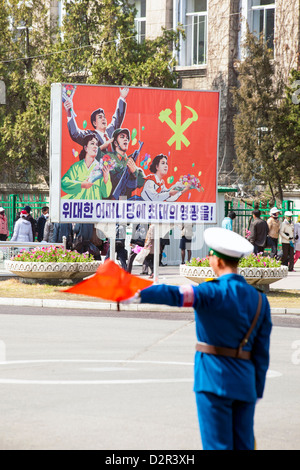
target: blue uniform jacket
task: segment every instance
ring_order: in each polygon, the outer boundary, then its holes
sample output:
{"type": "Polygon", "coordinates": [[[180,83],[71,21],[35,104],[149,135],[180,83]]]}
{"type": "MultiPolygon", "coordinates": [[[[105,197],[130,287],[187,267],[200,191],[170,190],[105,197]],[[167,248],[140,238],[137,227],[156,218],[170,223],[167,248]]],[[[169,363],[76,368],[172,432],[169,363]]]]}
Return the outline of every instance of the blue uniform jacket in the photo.
{"type": "MultiPolygon", "coordinates": [[[[249,329],[256,312],[258,301],[258,293],[255,288],[249,285],[242,276],[235,274],[226,274],[215,280],[203,283],[198,286],[181,286],[155,285],[141,291],[141,302],[146,303],[154,303],[180,307],[186,305],[186,298],[195,311],[196,333],[198,341],[218,346],[237,348],[249,329]]],[[[195,368],[194,391],[210,392],[217,395],[248,402],[252,402],[262,397],[269,360],[270,335],[272,327],[270,309],[267,297],[263,294],[261,314],[244,350],[252,350],[252,360],[247,360],[211,355],[196,351],[195,358],[195,368]]]]}

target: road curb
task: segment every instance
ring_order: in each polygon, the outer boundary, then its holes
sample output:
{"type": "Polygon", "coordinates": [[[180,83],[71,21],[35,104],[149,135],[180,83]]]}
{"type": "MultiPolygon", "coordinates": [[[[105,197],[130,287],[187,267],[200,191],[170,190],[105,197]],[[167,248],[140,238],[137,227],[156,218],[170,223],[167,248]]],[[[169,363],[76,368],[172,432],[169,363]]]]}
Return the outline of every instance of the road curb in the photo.
{"type": "MultiPolygon", "coordinates": [[[[118,307],[116,303],[105,302],[101,301],[97,302],[65,300],[43,299],[17,298],[0,298],[0,304],[10,306],[27,306],[47,308],[58,308],[90,310],[108,310],[117,311],[118,307]]],[[[171,307],[166,305],[142,304],[121,304],[120,309],[123,311],[142,311],[147,312],[151,311],[156,312],[160,311],[181,312],[193,312],[192,308],[171,307]]]]}
{"type": "MultiPolygon", "coordinates": [[[[0,305],[15,306],[50,308],[93,310],[108,310],[117,311],[117,304],[113,303],[100,301],[98,302],[65,300],[43,299],[21,298],[0,298],[0,305]]],[[[148,311],[157,312],[161,311],[166,312],[189,312],[193,313],[193,309],[189,308],[171,307],[166,305],[150,304],[121,304],[121,311],[148,311]]],[[[271,308],[271,314],[276,315],[300,315],[300,308],[271,308]]]]}

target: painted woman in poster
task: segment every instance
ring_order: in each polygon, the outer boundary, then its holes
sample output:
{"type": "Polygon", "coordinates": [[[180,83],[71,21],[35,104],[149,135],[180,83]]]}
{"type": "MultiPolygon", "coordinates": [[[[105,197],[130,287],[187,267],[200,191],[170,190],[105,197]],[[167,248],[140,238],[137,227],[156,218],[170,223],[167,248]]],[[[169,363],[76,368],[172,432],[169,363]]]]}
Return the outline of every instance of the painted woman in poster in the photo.
{"type": "Polygon", "coordinates": [[[107,198],[111,194],[112,186],[109,171],[109,166],[104,166],[101,171],[101,176],[94,181],[91,181],[91,177],[99,163],[95,158],[96,158],[99,146],[99,142],[95,135],[90,134],[85,137],[83,149],[80,153],[78,162],[74,163],[64,175],[61,180],[61,189],[68,194],[63,196],[63,199],[96,200],[100,200],[103,198],[107,198]]]}
{"type": "Polygon", "coordinates": [[[167,156],[162,154],[158,154],[153,160],[150,166],[151,174],[145,177],[145,181],[143,189],[141,193],[141,199],[148,201],[171,201],[169,202],[175,201],[186,191],[191,187],[188,185],[181,188],[183,189],[175,189],[172,187],[168,189],[165,185],[164,179],[168,172],[168,165],[167,156]]]}

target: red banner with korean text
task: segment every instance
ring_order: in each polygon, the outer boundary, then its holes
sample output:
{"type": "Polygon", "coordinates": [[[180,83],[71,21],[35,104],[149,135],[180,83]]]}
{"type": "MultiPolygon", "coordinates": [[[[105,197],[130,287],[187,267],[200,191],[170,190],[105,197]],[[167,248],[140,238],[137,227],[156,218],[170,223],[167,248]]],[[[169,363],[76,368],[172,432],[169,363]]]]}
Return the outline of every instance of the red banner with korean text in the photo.
{"type": "Polygon", "coordinates": [[[131,222],[135,221],[160,223],[216,223],[217,168],[219,111],[219,93],[202,91],[87,85],[61,84],[62,101],[60,218],[61,222],[131,222]]]}

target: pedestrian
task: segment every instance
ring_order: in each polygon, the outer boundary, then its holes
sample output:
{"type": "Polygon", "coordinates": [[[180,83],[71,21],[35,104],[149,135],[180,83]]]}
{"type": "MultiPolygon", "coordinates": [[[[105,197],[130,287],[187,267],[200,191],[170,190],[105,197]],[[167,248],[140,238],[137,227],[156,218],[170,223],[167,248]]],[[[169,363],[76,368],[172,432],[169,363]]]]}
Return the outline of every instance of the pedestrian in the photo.
{"type": "Polygon", "coordinates": [[[72,249],[80,253],[88,253],[93,256],[95,260],[101,260],[101,256],[99,248],[92,241],[93,237],[93,233],[94,225],[87,223],[80,223],[74,224],[73,231],[74,237],[72,249]]]}
{"type": "Polygon", "coordinates": [[[144,270],[148,271],[149,277],[149,278],[153,278],[154,272],[154,238],[155,234],[154,232],[155,228],[154,224],[150,224],[146,237],[144,247],[144,249],[149,250],[149,252],[146,257],[143,264],[143,270],[144,270]],[[149,271],[150,269],[150,273],[149,275],[149,271]]]}
{"type": "Polygon", "coordinates": [[[127,271],[131,274],[132,270],[133,263],[138,253],[138,249],[144,247],[147,230],[148,229],[147,224],[134,224],[132,228],[132,237],[130,241],[130,246],[131,250],[128,261],[127,271]]]}
{"type": "Polygon", "coordinates": [[[94,245],[98,248],[100,252],[100,256],[104,256],[106,257],[109,250],[110,244],[109,240],[106,235],[106,232],[109,231],[109,225],[111,224],[104,224],[98,223],[94,225],[92,241],[94,245]]]}
{"type": "Polygon", "coordinates": [[[91,241],[93,236],[93,224],[87,224],[89,223],[82,224],[76,223],[73,228],[74,238],[74,244],[76,244],[76,240],[82,239],[81,240],[82,242],[89,241],[91,241]]]}
{"type": "Polygon", "coordinates": [[[165,247],[170,245],[170,237],[168,232],[165,236],[160,238],[160,247],[159,262],[159,266],[167,266],[167,263],[162,263],[163,257],[166,258],[166,254],[164,252],[165,247]]]}
{"type": "Polygon", "coordinates": [[[68,249],[72,249],[73,247],[73,228],[71,223],[54,223],[53,232],[52,237],[50,241],[52,243],[63,243],[63,237],[67,238],[66,239],[66,248],[68,249]]]}
{"type": "Polygon", "coordinates": [[[288,266],[289,271],[294,271],[294,226],[292,220],[293,213],[289,211],[285,211],[285,218],[281,225],[280,229],[280,233],[282,245],[282,260],[281,258],[282,265],[288,266]]]}
{"type": "Polygon", "coordinates": [[[37,238],[40,243],[43,239],[44,233],[44,228],[47,220],[49,216],[49,207],[46,206],[42,208],[41,212],[42,212],[41,216],[37,219],[37,238]]]}
{"type": "Polygon", "coordinates": [[[33,236],[33,242],[37,236],[37,224],[36,220],[32,217],[31,212],[31,208],[28,204],[27,206],[25,206],[23,210],[24,210],[28,213],[27,220],[31,223],[33,236]]]}
{"type": "Polygon", "coordinates": [[[271,252],[270,256],[273,258],[278,255],[277,254],[278,246],[278,241],[280,229],[280,225],[279,216],[280,210],[275,207],[273,207],[270,212],[270,216],[267,222],[269,230],[268,236],[267,239],[267,246],[271,248],[271,252]]]}
{"type": "Polygon", "coordinates": [[[294,224],[294,231],[295,247],[294,264],[294,266],[300,257],[300,215],[298,215],[297,223],[294,224]]]}
{"type": "Polygon", "coordinates": [[[13,234],[11,241],[16,242],[33,242],[33,238],[32,225],[30,221],[28,219],[28,213],[25,209],[20,212],[20,218],[16,221],[13,234]]]}
{"type": "Polygon", "coordinates": [[[269,361],[270,332],[272,328],[270,307],[266,296],[247,283],[244,277],[236,273],[239,259],[253,252],[253,246],[237,233],[221,228],[208,228],[204,234],[205,243],[210,247],[209,261],[218,278],[196,286],[188,285],[179,286],[158,284],[142,290],[128,301],[146,303],[163,304],[179,307],[193,307],[195,312],[195,321],[197,340],[194,371],[194,386],[203,450],[254,450],[254,416],[257,399],[262,398],[269,361]]]}
{"type": "Polygon", "coordinates": [[[232,211],[230,211],[227,216],[223,219],[221,226],[226,229],[231,230],[233,229],[232,222],[236,217],[236,213],[232,211]]]}
{"type": "Polygon", "coordinates": [[[253,244],[254,248],[254,252],[257,256],[258,253],[263,253],[266,245],[267,237],[269,229],[268,230],[268,225],[266,221],[260,218],[261,212],[256,208],[252,213],[253,219],[250,225],[250,234],[249,241],[253,244]]]}
{"type": "Polygon", "coordinates": [[[187,249],[187,259],[189,263],[191,259],[191,245],[193,234],[193,225],[191,224],[183,224],[181,228],[181,238],[179,248],[180,246],[181,254],[181,260],[183,265],[185,262],[185,252],[187,249]]]}
{"type": "Polygon", "coordinates": [[[7,217],[6,217],[5,213],[5,209],[2,207],[0,207],[0,241],[6,241],[9,234],[7,217]]]}
{"type": "Polygon", "coordinates": [[[45,242],[50,243],[53,237],[54,225],[51,221],[49,217],[48,217],[45,224],[44,229],[43,236],[43,240],[41,241],[45,242]]]}
{"type": "MultiPolygon", "coordinates": [[[[127,263],[128,253],[126,249],[125,250],[126,230],[126,225],[117,223],[116,226],[115,250],[117,255],[117,259],[120,261],[121,267],[125,270],[127,270],[127,263]]],[[[110,248],[109,248],[106,257],[107,260],[110,256],[110,248]]]]}

